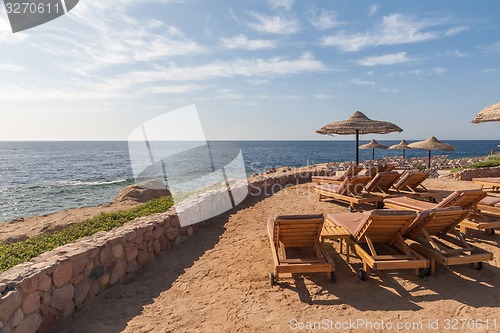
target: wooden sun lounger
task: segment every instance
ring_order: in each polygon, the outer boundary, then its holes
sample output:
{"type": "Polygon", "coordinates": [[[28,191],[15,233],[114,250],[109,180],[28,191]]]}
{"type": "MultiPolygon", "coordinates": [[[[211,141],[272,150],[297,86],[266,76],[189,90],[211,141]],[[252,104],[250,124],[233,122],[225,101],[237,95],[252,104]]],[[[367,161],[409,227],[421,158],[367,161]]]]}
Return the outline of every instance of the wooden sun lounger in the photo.
{"type": "Polygon", "coordinates": [[[324,184],[318,184],[314,187],[320,201],[323,197],[337,201],[349,204],[349,211],[354,211],[359,208],[359,205],[367,203],[371,203],[377,206],[381,204],[383,198],[382,197],[364,193],[365,187],[371,178],[368,176],[356,176],[352,177],[347,177],[340,185],[324,184]]]}
{"type": "Polygon", "coordinates": [[[483,213],[491,214],[492,215],[498,218],[500,218],[500,197],[494,196],[489,195],[479,202],[477,206],[478,210],[479,210],[483,213]]]}
{"type": "Polygon", "coordinates": [[[430,261],[417,252],[412,250],[405,242],[402,236],[401,232],[405,229],[414,221],[417,214],[412,211],[386,210],[377,209],[363,213],[350,213],[328,214],[326,217],[326,224],[332,224],[338,228],[342,228],[350,233],[354,243],[354,250],[363,262],[363,268],[358,271],[358,275],[362,280],[366,280],[371,270],[381,270],[414,269],[416,273],[422,276],[427,273],[430,266],[430,261]]]}
{"type": "Polygon", "coordinates": [[[487,190],[489,187],[491,192],[499,192],[500,190],[500,177],[488,177],[486,178],[473,178],[472,181],[477,184],[482,186],[481,187],[481,188],[487,190]]]}
{"type": "MultiPolygon", "coordinates": [[[[460,231],[466,234],[469,229],[478,230],[482,230],[491,235],[495,233],[495,228],[500,227],[500,217],[497,218],[493,216],[483,213],[478,210],[478,205],[487,195],[487,193],[481,190],[460,190],[454,192],[437,204],[422,201],[407,197],[394,197],[384,199],[384,204],[387,208],[398,209],[409,209],[418,212],[428,209],[445,208],[455,206],[459,206],[464,210],[468,210],[471,214],[459,224],[460,231]]],[[[498,202],[500,203],[500,198],[498,198],[498,202]]]]}
{"type": "Polygon", "coordinates": [[[406,239],[406,243],[414,250],[420,253],[431,260],[431,271],[434,272],[436,262],[445,266],[465,264],[475,264],[476,269],[482,269],[482,263],[493,259],[492,253],[470,244],[465,239],[455,228],[461,222],[470,214],[470,211],[463,210],[459,207],[455,206],[454,207],[425,210],[419,212],[417,217],[411,225],[405,230],[403,230],[403,235],[406,239]]]}
{"type": "Polygon", "coordinates": [[[342,182],[346,177],[350,176],[354,176],[358,174],[363,170],[363,166],[356,166],[350,165],[347,170],[346,170],[339,176],[312,176],[312,182],[322,184],[338,184],[342,182]]]}
{"type": "Polygon", "coordinates": [[[399,180],[394,184],[393,188],[397,191],[401,193],[408,194],[415,197],[428,199],[430,201],[436,201],[440,197],[440,193],[435,191],[428,190],[422,183],[429,177],[429,173],[425,172],[415,172],[406,170],[408,171],[403,172],[399,180]]]}
{"type": "Polygon", "coordinates": [[[324,217],[321,213],[320,215],[286,215],[268,219],[267,224],[268,232],[274,264],[274,269],[270,276],[270,281],[273,286],[283,273],[308,273],[323,272],[327,273],[328,278],[335,282],[335,267],[333,261],[330,257],[320,241],[320,236],[324,221],[324,217]]]}
{"type": "MultiPolygon", "coordinates": [[[[379,172],[366,186],[366,190],[368,193],[379,194],[383,196],[387,196],[391,194],[390,192],[391,188],[400,177],[400,174],[397,172],[379,172]]],[[[394,194],[394,190],[393,192],[392,194],[394,194]]]]}

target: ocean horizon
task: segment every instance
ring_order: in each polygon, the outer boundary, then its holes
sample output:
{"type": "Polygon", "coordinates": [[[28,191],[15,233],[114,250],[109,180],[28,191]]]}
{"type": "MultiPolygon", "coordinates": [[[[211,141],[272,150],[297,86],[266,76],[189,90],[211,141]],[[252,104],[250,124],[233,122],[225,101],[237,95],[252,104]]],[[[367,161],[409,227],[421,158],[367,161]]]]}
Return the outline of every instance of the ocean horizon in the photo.
{"type": "MultiPolygon", "coordinates": [[[[127,141],[0,141],[0,221],[4,221],[47,214],[72,208],[91,206],[112,202],[121,189],[135,182],[130,160],[128,145],[127,141]]],[[[247,176],[256,173],[261,173],[269,169],[283,166],[298,167],[321,163],[351,161],[355,159],[355,140],[284,140],[238,141],[216,140],[208,142],[215,147],[218,143],[231,144],[233,152],[236,147],[241,150],[247,176]]],[[[498,140],[445,140],[455,147],[457,151],[447,152],[434,151],[432,155],[446,155],[451,159],[489,155],[491,149],[497,149],[498,140]]],[[[375,150],[375,159],[392,156],[402,156],[402,150],[375,150]]],[[[406,150],[406,158],[427,156],[428,151],[417,149],[406,150]]],[[[371,159],[372,150],[360,150],[360,161],[371,159]]],[[[195,171],[185,167],[184,178],[196,177],[195,171]]],[[[398,143],[400,140],[377,140],[388,146],[398,143]]],[[[187,165],[197,165],[197,161],[188,159],[182,162],[187,165]]],[[[219,155],[225,155],[224,145],[220,144],[219,155]]],[[[370,140],[360,140],[361,145],[370,140]]]]}

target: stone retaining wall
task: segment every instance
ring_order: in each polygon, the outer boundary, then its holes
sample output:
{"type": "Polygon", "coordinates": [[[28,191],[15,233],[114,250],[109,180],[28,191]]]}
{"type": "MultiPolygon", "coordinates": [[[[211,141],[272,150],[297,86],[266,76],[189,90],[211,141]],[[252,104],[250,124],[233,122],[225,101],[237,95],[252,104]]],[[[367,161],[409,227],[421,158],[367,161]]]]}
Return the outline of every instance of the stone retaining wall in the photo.
{"type": "Polygon", "coordinates": [[[500,167],[495,167],[491,168],[484,168],[470,169],[466,169],[460,172],[454,174],[454,177],[459,180],[466,180],[470,181],[474,178],[495,177],[500,177],[500,167]]]}
{"type": "MultiPolygon", "coordinates": [[[[101,232],[43,254],[25,263],[16,266],[0,274],[0,333],[18,333],[51,332],[61,320],[92,301],[103,290],[133,276],[137,272],[155,256],[175,246],[180,246],[196,229],[199,224],[182,227],[176,213],[200,205],[217,191],[212,191],[201,197],[189,201],[190,206],[180,205],[163,213],[137,219],[109,232],[101,232]]],[[[310,182],[312,174],[323,174],[311,168],[284,173],[260,176],[249,181],[248,188],[250,194],[259,195],[264,192],[270,195],[287,185],[310,182]]]]}

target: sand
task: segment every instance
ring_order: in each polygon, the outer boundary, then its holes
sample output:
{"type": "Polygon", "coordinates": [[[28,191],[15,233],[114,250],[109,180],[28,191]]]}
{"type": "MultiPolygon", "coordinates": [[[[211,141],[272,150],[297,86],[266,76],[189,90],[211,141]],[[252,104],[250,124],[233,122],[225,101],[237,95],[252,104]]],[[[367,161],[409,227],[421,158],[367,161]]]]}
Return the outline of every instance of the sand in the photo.
{"type": "Polygon", "coordinates": [[[24,240],[37,234],[56,231],[97,215],[104,212],[115,212],[129,209],[139,204],[132,201],[125,201],[127,202],[112,203],[105,205],[101,205],[94,207],[84,207],[67,210],[41,216],[29,217],[6,222],[0,222],[1,227],[0,232],[0,241],[14,242],[24,240]]]}
{"type": "MultiPolygon", "coordinates": [[[[331,202],[318,202],[309,183],[288,188],[270,197],[261,196],[248,198],[237,211],[233,210],[207,221],[181,246],[162,254],[129,281],[106,290],[97,297],[92,304],[81,309],[65,320],[57,332],[295,332],[308,325],[321,324],[323,328],[312,331],[359,332],[390,331],[399,332],[495,332],[500,331],[500,318],[498,308],[500,301],[499,235],[489,236],[480,232],[472,232],[471,242],[494,253],[496,258],[479,271],[468,265],[450,268],[439,267],[433,276],[421,279],[411,271],[375,272],[365,283],[356,277],[356,270],[362,266],[356,258],[350,267],[343,258],[334,252],[338,282],[334,284],[326,278],[326,274],[294,275],[280,281],[277,286],[270,286],[268,276],[273,267],[265,223],[271,214],[297,214],[345,212],[348,208],[331,202]]],[[[429,188],[449,190],[477,187],[473,183],[444,180],[430,180],[425,182],[429,188]]]]}

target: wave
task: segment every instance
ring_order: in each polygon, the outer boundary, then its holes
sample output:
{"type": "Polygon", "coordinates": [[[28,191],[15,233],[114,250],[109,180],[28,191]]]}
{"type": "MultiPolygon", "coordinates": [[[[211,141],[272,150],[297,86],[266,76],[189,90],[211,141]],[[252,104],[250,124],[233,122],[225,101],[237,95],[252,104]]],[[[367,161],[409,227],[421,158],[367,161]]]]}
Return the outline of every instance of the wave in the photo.
{"type": "Polygon", "coordinates": [[[71,186],[97,186],[110,185],[126,183],[133,182],[133,179],[117,179],[119,180],[101,181],[92,181],[70,180],[57,181],[55,186],[62,186],[60,187],[71,186]]]}

